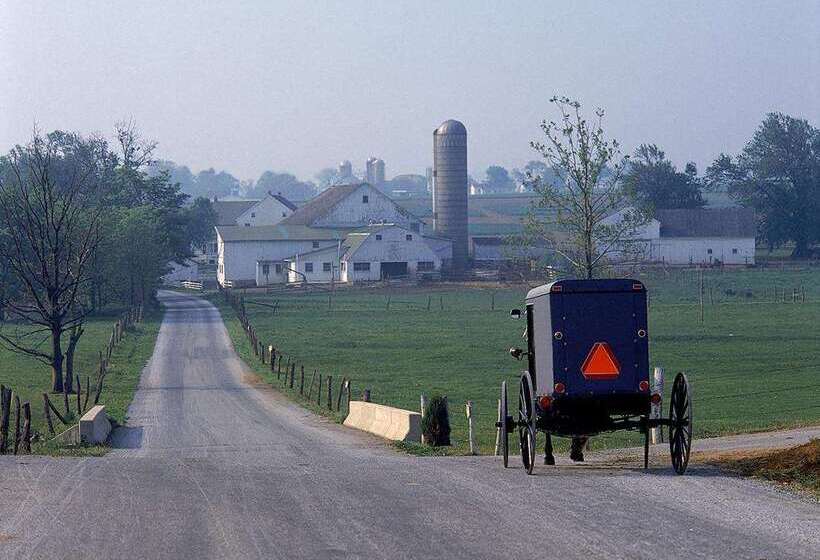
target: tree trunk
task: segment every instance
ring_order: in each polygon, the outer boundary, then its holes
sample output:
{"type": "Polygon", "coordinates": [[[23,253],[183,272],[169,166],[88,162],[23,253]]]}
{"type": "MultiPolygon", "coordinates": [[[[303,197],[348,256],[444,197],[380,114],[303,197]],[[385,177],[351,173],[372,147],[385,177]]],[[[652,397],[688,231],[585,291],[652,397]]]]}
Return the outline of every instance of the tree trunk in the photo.
{"type": "Polygon", "coordinates": [[[52,369],[52,391],[56,393],[63,393],[63,355],[61,347],[61,333],[59,329],[57,329],[52,331],[52,357],[51,361],[52,369]]]}
{"type": "Polygon", "coordinates": [[[65,355],[65,385],[64,390],[68,393],[73,393],[73,383],[74,375],[73,364],[76,347],[83,333],[83,328],[74,326],[71,330],[68,346],[65,355]]]}

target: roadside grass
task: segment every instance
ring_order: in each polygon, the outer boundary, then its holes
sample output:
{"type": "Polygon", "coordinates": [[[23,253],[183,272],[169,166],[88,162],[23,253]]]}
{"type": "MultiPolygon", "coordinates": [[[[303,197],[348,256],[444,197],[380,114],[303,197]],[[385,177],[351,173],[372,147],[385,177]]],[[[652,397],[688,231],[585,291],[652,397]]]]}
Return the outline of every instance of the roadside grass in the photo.
{"type": "MultiPolygon", "coordinates": [[[[310,376],[314,368],[338,382],[343,375],[353,380],[354,399],[366,388],[372,389],[372,401],[418,411],[420,394],[442,393],[449,398],[454,447],[446,453],[465,453],[467,449],[464,403],[472,399],[478,445],[483,454],[492,453],[495,437],[496,403],[502,379],[508,382],[511,409],[515,408],[521,363],[509,358],[508,347],[522,345],[523,322],[509,319],[508,310],[522,305],[526,287],[442,285],[426,288],[339,290],[333,295],[321,291],[310,295],[247,293],[247,313],[261,340],[304,364],[310,376]]],[[[817,362],[820,334],[820,269],[762,271],[749,269],[706,273],[715,286],[747,286],[757,297],[728,296],[705,305],[703,324],[699,320],[697,285],[693,295],[682,271],[639,276],[649,287],[652,298],[650,314],[651,364],[665,367],[667,398],[674,373],[685,370],[693,387],[696,438],[815,424],[820,421],[820,366],[817,362]],[[789,303],[765,301],[766,286],[787,286],[789,303]],[[806,292],[806,303],[792,303],[790,285],[806,292]]],[[[219,306],[240,355],[259,372],[250,347],[233,312],[216,294],[212,299],[219,306]]],[[[592,448],[638,445],[639,435],[621,432],[593,438],[592,448]]],[[[281,388],[269,371],[265,380],[281,388]]],[[[566,450],[566,442],[558,440],[558,452],[566,450]]]]}
{"type": "MultiPolygon", "coordinates": [[[[162,319],[161,311],[146,311],[142,323],[134,325],[128,329],[122,341],[114,350],[103,385],[100,403],[105,405],[108,416],[120,424],[125,423],[127,409],[133,397],[143,368],[151,356],[162,319]]],[[[42,393],[50,390],[50,371],[49,367],[31,358],[0,348],[0,381],[20,396],[21,402],[30,401],[32,410],[32,433],[37,436],[32,445],[33,453],[51,455],[66,455],[95,456],[105,454],[107,446],[62,447],[48,441],[50,437],[44,415],[42,393]]],[[[83,386],[83,401],[85,397],[86,377],[90,378],[91,395],[87,406],[92,406],[96,383],[99,353],[107,344],[116,316],[105,315],[89,318],[85,326],[85,332],[78,345],[75,356],[75,373],[80,375],[83,386]]],[[[71,423],[76,423],[78,419],[76,412],[76,394],[69,395],[70,414],[65,418],[71,423]]],[[[49,398],[62,415],[64,411],[62,394],[49,394],[49,398]]],[[[52,413],[55,432],[59,433],[67,429],[52,413]]]]}
{"type": "Polygon", "coordinates": [[[788,449],[761,453],[740,453],[723,455],[706,461],[731,471],[746,476],[765,479],[785,486],[790,489],[807,492],[820,500],[820,439],[814,439],[808,443],[788,449]]]}

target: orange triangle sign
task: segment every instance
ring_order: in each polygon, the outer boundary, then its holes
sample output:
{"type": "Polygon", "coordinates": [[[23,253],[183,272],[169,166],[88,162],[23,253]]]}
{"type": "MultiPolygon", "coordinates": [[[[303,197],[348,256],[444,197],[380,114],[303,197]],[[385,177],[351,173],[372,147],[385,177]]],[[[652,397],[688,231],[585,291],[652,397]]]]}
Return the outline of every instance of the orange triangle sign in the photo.
{"type": "Polygon", "coordinates": [[[590,379],[614,379],[620,374],[620,367],[617,359],[613,351],[607,342],[596,342],[593,345],[582,366],[581,371],[585,378],[590,379]]]}

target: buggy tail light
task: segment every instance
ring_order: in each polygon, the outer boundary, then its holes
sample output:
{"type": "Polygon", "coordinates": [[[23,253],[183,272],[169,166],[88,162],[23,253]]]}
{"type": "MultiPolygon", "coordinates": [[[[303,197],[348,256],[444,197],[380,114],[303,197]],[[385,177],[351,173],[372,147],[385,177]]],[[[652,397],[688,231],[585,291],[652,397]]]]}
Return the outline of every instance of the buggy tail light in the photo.
{"type": "Polygon", "coordinates": [[[554,388],[554,392],[557,394],[564,394],[566,390],[565,384],[560,382],[555,384],[554,388]]]}
{"type": "Polygon", "coordinates": [[[542,410],[549,410],[551,407],[552,401],[552,397],[551,397],[547,395],[544,395],[540,397],[538,401],[539,405],[542,410]]]}
{"type": "Polygon", "coordinates": [[[650,398],[651,403],[655,405],[657,405],[661,403],[662,398],[660,394],[658,393],[653,393],[650,398]]]}
{"type": "Polygon", "coordinates": [[[646,380],[642,380],[639,384],[639,389],[643,392],[647,392],[649,389],[649,382],[646,380]]]}

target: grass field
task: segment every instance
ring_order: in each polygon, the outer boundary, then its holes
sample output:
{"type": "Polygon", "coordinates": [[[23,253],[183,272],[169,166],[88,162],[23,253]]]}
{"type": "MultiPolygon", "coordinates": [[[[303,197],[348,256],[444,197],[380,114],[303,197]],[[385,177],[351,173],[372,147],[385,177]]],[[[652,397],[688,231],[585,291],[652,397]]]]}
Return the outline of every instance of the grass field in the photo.
{"type": "MultiPolygon", "coordinates": [[[[247,294],[247,312],[261,339],[303,363],[307,370],[353,379],[355,395],[367,386],[376,402],[417,410],[420,394],[443,393],[449,398],[456,453],[466,449],[465,400],[474,400],[477,417],[479,446],[484,454],[492,451],[496,405],[500,383],[505,379],[516,388],[520,364],[508,357],[508,347],[521,344],[522,323],[509,319],[509,308],[521,307],[526,288],[495,288],[440,286],[434,289],[362,290],[313,295],[247,294]],[[277,304],[277,312],[253,303],[277,304]]],[[[807,268],[803,270],[762,270],[709,271],[704,274],[705,299],[703,324],[699,321],[698,273],[678,271],[641,276],[652,293],[650,312],[651,363],[666,368],[669,389],[673,372],[686,371],[693,386],[697,437],[820,423],[820,270],[807,268]],[[793,290],[805,296],[806,303],[791,303],[793,290]],[[781,303],[785,287],[788,303],[781,303]]],[[[247,361],[250,350],[229,307],[221,307],[235,344],[247,361]]],[[[607,446],[635,442],[635,435],[617,434],[596,438],[593,445],[607,446]]]]}
{"type": "MultiPolygon", "coordinates": [[[[161,320],[161,313],[146,313],[142,323],[134,325],[127,331],[125,337],[113,352],[108,372],[105,378],[100,403],[106,405],[107,415],[122,424],[126,418],[126,412],[137,386],[142,369],[151,356],[161,320]]],[[[44,416],[42,393],[50,388],[50,371],[47,365],[0,347],[0,381],[19,395],[22,402],[30,400],[32,409],[32,432],[41,434],[41,438],[33,444],[33,452],[56,453],[61,451],[44,444],[49,435],[44,416]]],[[[106,316],[91,318],[85,325],[86,332],[79,342],[75,356],[75,374],[80,374],[85,392],[86,376],[90,377],[92,396],[89,401],[89,407],[92,403],[100,352],[107,344],[116,316],[106,316]]],[[[50,395],[53,404],[63,413],[63,400],[61,395],[50,395]]],[[[76,395],[70,395],[70,406],[72,411],[71,418],[76,421],[76,395]]],[[[57,433],[65,429],[56,418],[52,417],[57,433]]]]}

